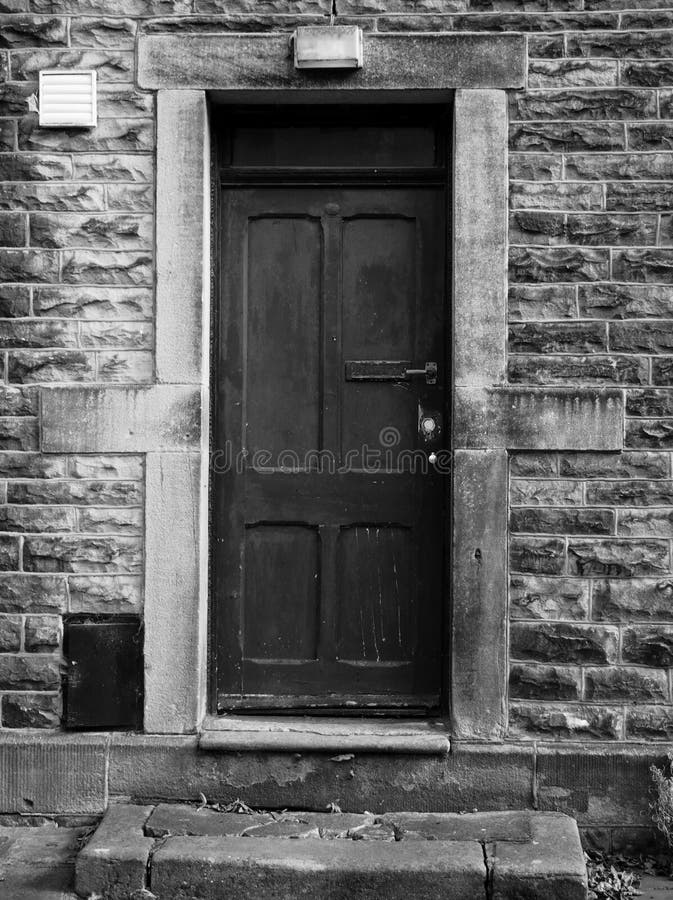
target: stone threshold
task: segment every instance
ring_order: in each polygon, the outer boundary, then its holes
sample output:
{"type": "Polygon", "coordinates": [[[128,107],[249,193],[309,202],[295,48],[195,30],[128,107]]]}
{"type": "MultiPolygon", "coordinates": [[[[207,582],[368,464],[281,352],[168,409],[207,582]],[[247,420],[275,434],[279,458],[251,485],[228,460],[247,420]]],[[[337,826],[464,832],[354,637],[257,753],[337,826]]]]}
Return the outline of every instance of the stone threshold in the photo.
{"type": "Polygon", "coordinates": [[[255,751],[347,753],[387,753],[433,755],[447,755],[451,747],[446,727],[441,721],[380,719],[283,716],[230,716],[205,717],[199,739],[199,749],[209,751],[255,751]]]}
{"type": "Polygon", "coordinates": [[[575,821],[564,814],[531,812],[455,813],[383,813],[253,812],[241,805],[242,812],[227,811],[235,806],[211,808],[185,804],[134,805],[122,804],[110,807],[90,842],[80,851],[76,864],[76,890],[80,896],[112,900],[147,895],[159,900],[215,900],[225,895],[250,900],[293,900],[298,896],[323,900],[358,900],[377,896],[392,900],[437,900],[505,900],[531,896],[541,900],[587,900],[587,874],[575,821]]]}

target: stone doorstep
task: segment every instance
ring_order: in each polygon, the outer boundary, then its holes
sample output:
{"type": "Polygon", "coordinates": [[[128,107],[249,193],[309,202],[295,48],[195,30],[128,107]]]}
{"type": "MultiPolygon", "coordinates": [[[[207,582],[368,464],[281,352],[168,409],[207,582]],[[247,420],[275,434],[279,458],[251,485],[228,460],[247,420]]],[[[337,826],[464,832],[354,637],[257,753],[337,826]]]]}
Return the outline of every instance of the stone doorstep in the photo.
{"type": "Polygon", "coordinates": [[[76,864],[76,890],[81,897],[97,896],[106,900],[135,900],[147,889],[156,900],[218,900],[222,896],[252,900],[294,900],[298,897],[320,900],[409,900],[437,900],[512,900],[523,897],[538,900],[587,900],[586,870],[576,822],[564,814],[531,812],[455,813],[388,813],[383,815],[300,812],[230,813],[184,804],[160,804],[156,806],[111,805],[89,843],[79,853],[76,864]]]}

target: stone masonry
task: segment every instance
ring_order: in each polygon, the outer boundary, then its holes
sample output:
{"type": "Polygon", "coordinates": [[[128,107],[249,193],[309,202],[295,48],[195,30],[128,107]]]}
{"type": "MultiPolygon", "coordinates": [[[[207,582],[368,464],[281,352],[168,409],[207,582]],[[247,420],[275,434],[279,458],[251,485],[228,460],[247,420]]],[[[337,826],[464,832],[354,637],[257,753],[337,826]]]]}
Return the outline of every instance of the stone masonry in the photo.
{"type": "Polygon", "coordinates": [[[155,93],[136,88],[136,42],[140,34],[292,31],[297,24],[323,23],[334,10],[338,21],[381,32],[514,32],[528,36],[527,89],[509,92],[510,165],[509,382],[519,387],[608,387],[623,391],[627,418],[623,453],[512,453],[510,465],[510,739],[664,741],[673,738],[673,207],[673,2],[651,0],[334,0],[247,0],[0,0],[0,402],[0,681],[2,729],[59,728],[62,615],[66,613],[142,613],[144,456],[138,455],[39,454],[37,385],[153,383],[155,93]],[[38,70],[60,66],[92,68],[99,74],[99,125],[93,130],[39,129],[34,109],[38,70]]]}

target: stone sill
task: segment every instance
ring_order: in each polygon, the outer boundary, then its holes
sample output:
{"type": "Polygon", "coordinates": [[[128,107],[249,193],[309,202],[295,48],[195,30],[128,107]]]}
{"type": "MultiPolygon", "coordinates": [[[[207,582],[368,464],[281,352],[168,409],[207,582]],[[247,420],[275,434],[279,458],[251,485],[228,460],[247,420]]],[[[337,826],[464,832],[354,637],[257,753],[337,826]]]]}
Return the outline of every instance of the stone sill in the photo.
{"type": "Polygon", "coordinates": [[[434,755],[443,756],[449,753],[450,743],[443,723],[409,720],[353,719],[346,718],[243,716],[215,716],[204,719],[199,741],[199,749],[209,751],[251,751],[347,753],[389,753],[434,755]]]}

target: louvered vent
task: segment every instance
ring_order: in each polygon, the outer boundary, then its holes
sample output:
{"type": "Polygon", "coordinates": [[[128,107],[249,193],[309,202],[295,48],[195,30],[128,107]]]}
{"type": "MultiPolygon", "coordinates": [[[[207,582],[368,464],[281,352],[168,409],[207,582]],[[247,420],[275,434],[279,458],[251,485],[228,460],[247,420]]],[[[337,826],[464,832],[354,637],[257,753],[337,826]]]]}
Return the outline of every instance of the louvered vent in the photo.
{"type": "Polygon", "coordinates": [[[49,127],[94,127],[97,123],[96,94],[96,72],[79,70],[66,71],[62,70],[47,70],[39,72],[39,125],[49,127]]]}

